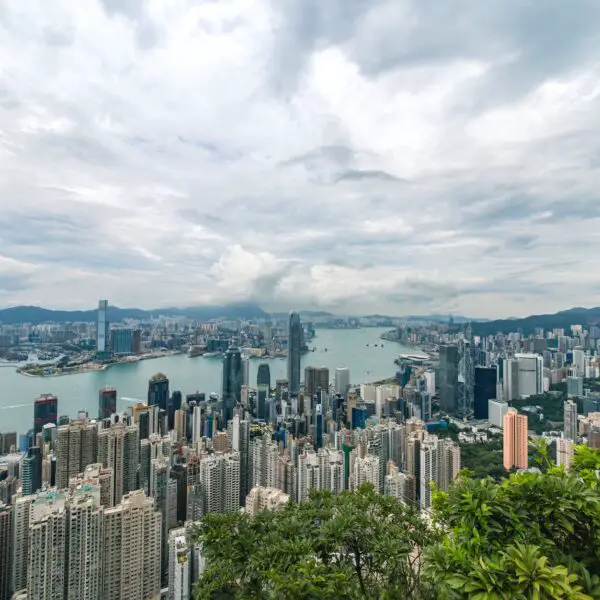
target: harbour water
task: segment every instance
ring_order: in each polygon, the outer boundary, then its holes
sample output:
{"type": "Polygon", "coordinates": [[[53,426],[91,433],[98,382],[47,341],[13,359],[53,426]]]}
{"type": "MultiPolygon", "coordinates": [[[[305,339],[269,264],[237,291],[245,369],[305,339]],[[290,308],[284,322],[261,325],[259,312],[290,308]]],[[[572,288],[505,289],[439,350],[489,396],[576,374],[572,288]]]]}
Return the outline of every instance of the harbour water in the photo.
{"type": "MultiPolygon", "coordinates": [[[[105,370],[58,377],[39,378],[19,375],[13,367],[0,367],[0,432],[13,431],[24,432],[33,426],[33,402],[41,393],[54,393],[58,398],[58,411],[60,415],[76,416],[79,410],[87,411],[90,417],[95,417],[97,413],[99,389],[108,385],[117,389],[118,410],[125,410],[134,400],[146,401],[148,381],[153,374],[161,371],[170,379],[170,390],[181,390],[184,395],[197,391],[209,392],[221,392],[222,359],[218,358],[188,357],[184,354],[118,365],[105,370]]],[[[401,353],[409,353],[415,350],[396,343],[381,340],[380,335],[387,329],[377,328],[355,329],[319,329],[316,336],[309,344],[316,350],[302,356],[302,369],[307,366],[328,366],[332,380],[335,367],[349,367],[352,384],[384,379],[393,375],[397,371],[393,361],[401,353]]],[[[272,386],[276,379],[286,378],[286,358],[275,358],[265,361],[253,358],[250,362],[250,384],[255,385],[258,366],[262,361],[270,365],[272,386]]]]}

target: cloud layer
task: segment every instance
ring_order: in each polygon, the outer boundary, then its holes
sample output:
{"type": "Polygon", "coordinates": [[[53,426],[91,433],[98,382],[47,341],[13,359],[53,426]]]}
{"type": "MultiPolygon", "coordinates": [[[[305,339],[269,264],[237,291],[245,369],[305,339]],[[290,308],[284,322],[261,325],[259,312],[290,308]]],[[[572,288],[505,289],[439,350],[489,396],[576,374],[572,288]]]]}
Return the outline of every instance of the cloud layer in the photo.
{"type": "Polygon", "coordinates": [[[518,315],[600,303],[600,62],[600,4],[595,0],[540,2],[382,0],[99,0],[4,0],[0,9],[0,306],[22,303],[82,309],[107,296],[114,305],[148,307],[255,300],[267,309],[324,308],[340,312],[403,314],[446,311],[487,317],[518,315]]]}

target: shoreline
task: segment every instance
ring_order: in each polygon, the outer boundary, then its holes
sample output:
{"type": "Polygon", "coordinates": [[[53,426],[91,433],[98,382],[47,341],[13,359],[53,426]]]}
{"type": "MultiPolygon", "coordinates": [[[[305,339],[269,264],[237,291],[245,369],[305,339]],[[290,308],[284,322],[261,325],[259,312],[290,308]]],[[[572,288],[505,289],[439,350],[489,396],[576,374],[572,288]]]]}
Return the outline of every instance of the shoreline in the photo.
{"type": "MultiPolygon", "coordinates": [[[[133,364],[145,360],[163,358],[183,353],[179,351],[168,351],[170,352],[147,355],[142,355],[133,360],[121,360],[110,363],[86,363],[86,365],[96,365],[92,368],[83,368],[71,371],[54,372],[46,374],[31,373],[23,368],[15,367],[17,374],[29,377],[46,379],[49,378],[83,374],[87,373],[103,371],[115,366],[125,364],[133,364]]],[[[52,368],[52,365],[47,365],[46,368],[52,368]]],[[[45,368],[41,364],[39,368],[45,368]]],[[[35,365],[31,367],[36,368],[35,365]]]]}

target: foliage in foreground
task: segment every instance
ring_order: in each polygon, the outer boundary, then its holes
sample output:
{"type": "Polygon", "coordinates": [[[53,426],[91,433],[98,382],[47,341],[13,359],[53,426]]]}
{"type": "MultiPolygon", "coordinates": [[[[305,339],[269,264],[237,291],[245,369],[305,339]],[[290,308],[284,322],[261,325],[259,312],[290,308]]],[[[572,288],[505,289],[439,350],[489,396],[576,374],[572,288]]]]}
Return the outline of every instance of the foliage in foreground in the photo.
{"type": "Polygon", "coordinates": [[[552,466],[543,473],[517,473],[497,483],[491,479],[477,480],[462,475],[448,493],[436,492],[431,522],[395,499],[380,496],[369,486],[337,496],[324,492],[313,493],[310,500],[299,505],[293,504],[280,513],[265,512],[252,519],[242,514],[209,516],[191,533],[202,545],[208,568],[194,590],[196,599],[374,599],[385,600],[474,599],[478,600],[559,599],[577,600],[600,599],[600,489],[596,472],[600,467],[600,450],[578,449],[572,475],[552,466]]]}

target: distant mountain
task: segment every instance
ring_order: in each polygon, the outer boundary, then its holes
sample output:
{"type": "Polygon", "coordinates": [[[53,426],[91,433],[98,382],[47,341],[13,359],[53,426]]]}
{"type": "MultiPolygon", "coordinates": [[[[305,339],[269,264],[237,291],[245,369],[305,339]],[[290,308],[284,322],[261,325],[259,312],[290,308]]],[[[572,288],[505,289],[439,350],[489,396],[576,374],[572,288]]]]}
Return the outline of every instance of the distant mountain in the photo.
{"type": "MultiPolygon", "coordinates": [[[[108,311],[108,318],[110,322],[120,322],[126,319],[147,319],[161,315],[170,316],[182,316],[193,319],[206,320],[217,318],[234,319],[245,318],[249,319],[266,318],[270,316],[257,305],[252,303],[240,303],[222,306],[204,306],[181,308],[163,308],[151,310],[145,310],[133,308],[121,308],[109,306],[108,311]]],[[[33,306],[18,306],[0,310],[0,323],[5,324],[29,323],[36,324],[52,322],[64,323],[69,322],[94,322],[97,317],[97,310],[77,311],[54,310],[33,306]]]]}
{"type": "Polygon", "coordinates": [[[481,323],[473,323],[472,329],[475,334],[480,335],[493,335],[499,332],[506,333],[514,332],[521,330],[526,335],[534,333],[536,328],[542,328],[546,331],[558,328],[562,328],[568,331],[571,325],[577,324],[587,326],[596,324],[600,324],[600,307],[590,308],[577,307],[551,314],[535,315],[522,318],[515,318],[489,321],[481,323]]]}

